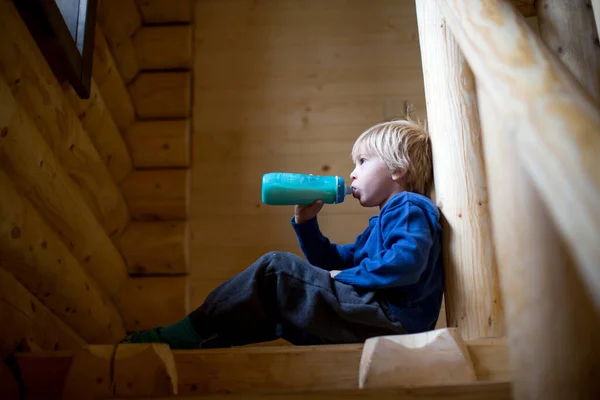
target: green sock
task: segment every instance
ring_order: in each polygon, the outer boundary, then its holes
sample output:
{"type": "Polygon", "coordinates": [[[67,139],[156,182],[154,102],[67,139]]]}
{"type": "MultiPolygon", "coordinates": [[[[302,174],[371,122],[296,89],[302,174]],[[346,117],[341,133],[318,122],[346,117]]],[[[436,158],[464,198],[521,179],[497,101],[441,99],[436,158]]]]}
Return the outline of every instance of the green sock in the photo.
{"type": "Polygon", "coordinates": [[[203,341],[203,337],[199,336],[192,326],[189,316],[186,316],[185,318],[178,322],[168,326],[159,328],[158,333],[164,341],[169,344],[171,348],[178,348],[182,349],[191,348],[198,348],[203,341]]]}

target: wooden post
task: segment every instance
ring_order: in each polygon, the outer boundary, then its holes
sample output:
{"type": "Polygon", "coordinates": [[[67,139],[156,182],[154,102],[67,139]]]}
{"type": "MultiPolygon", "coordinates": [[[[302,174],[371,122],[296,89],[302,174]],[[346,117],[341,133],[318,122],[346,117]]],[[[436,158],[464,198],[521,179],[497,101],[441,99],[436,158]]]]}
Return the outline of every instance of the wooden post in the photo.
{"type": "Polygon", "coordinates": [[[600,232],[600,214],[597,209],[600,202],[600,170],[597,156],[600,152],[600,109],[565,67],[532,31],[523,17],[508,3],[491,1],[483,3],[477,0],[438,0],[438,4],[477,79],[477,85],[486,90],[494,106],[519,123],[519,133],[516,137],[519,159],[548,208],[549,213],[572,252],[586,288],[594,300],[595,307],[600,312],[600,247],[597,242],[600,232]]]}
{"type": "Polygon", "coordinates": [[[600,46],[598,42],[598,34],[595,28],[594,16],[588,0],[541,0],[536,3],[538,14],[538,25],[540,35],[548,47],[554,51],[596,101],[600,101],[600,46]]]}
{"type": "Polygon", "coordinates": [[[120,75],[101,28],[96,27],[95,40],[93,66],[93,77],[105,101],[105,104],[118,128],[124,133],[129,126],[134,123],[136,117],[132,102],[127,89],[120,75]]]}
{"type": "Polygon", "coordinates": [[[134,221],[118,239],[118,245],[125,260],[130,274],[153,275],[174,275],[190,273],[189,253],[189,223],[185,221],[166,221],[154,222],[134,221]]]}
{"type": "Polygon", "coordinates": [[[445,307],[448,327],[457,327],[462,337],[466,339],[500,336],[505,334],[501,297],[491,232],[491,224],[488,207],[487,185],[485,177],[474,81],[472,73],[453,38],[436,4],[428,0],[417,0],[416,5],[427,108],[428,122],[433,154],[436,200],[444,218],[444,230],[445,307]]]}
{"type": "Polygon", "coordinates": [[[140,69],[145,70],[180,69],[190,69],[193,62],[193,44],[192,46],[193,32],[192,25],[168,25],[166,26],[151,26],[143,27],[137,32],[133,38],[133,43],[140,69]]]}
{"type": "Polygon", "coordinates": [[[26,198],[32,202],[51,227],[55,229],[59,237],[79,262],[102,289],[111,296],[118,291],[127,277],[125,265],[120,255],[84,201],[79,189],[69,177],[20,105],[16,103],[4,81],[0,78],[0,165],[26,198]]]}
{"type": "Polygon", "coordinates": [[[121,182],[120,187],[127,202],[133,219],[138,220],[187,220],[190,214],[190,205],[191,175],[189,169],[157,169],[155,170],[138,170],[133,172],[121,182]]]}
{"type": "Polygon", "coordinates": [[[77,112],[83,127],[87,132],[95,147],[115,182],[119,182],[132,171],[132,160],[129,151],[121,134],[105,104],[104,100],[94,80],[92,78],[90,100],[81,100],[74,90],[70,87],[66,91],[67,96],[72,106],[77,112]]]}
{"type": "Polygon", "coordinates": [[[121,232],[129,221],[126,205],[116,185],[90,139],[83,129],[77,116],[67,101],[63,91],[24,23],[10,0],[0,0],[0,53],[2,57],[0,64],[0,72],[9,87],[12,94],[32,121],[70,177],[78,186],[85,202],[109,234],[121,232]]]}
{"type": "Polygon", "coordinates": [[[172,324],[184,318],[189,312],[189,280],[187,276],[174,276],[172,277],[151,277],[129,278],[114,300],[117,308],[122,316],[127,331],[134,331],[172,324]]]}
{"type": "Polygon", "coordinates": [[[75,349],[85,344],[84,340],[75,333],[43,305],[8,272],[4,268],[0,268],[0,356],[2,360],[18,350],[20,343],[26,338],[43,350],[75,349]]]}
{"type": "Polygon", "coordinates": [[[139,72],[139,67],[137,63],[134,47],[132,41],[132,35],[141,27],[141,19],[139,13],[133,0],[100,0],[98,6],[98,23],[104,33],[123,81],[128,84],[139,72]]]}
{"type": "Polygon", "coordinates": [[[543,202],[521,164],[516,151],[516,135],[522,134],[518,122],[499,111],[483,91],[478,91],[484,132],[485,154],[490,187],[494,232],[501,274],[510,347],[512,379],[517,399],[551,398],[556,399],[574,399],[595,398],[600,396],[600,319],[577,271],[571,253],[560,236],[543,202]]]}
{"type": "Polygon", "coordinates": [[[0,258],[8,263],[1,265],[10,272],[51,311],[89,343],[99,343],[116,342],[123,338],[125,333],[121,319],[113,305],[107,301],[95,283],[89,279],[82,268],[69,251],[42,219],[35,208],[25,199],[18,194],[13,184],[0,169],[0,185],[2,192],[0,199],[0,258]]]}
{"type": "Polygon", "coordinates": [[[137,115],[140,119],[153,118],[186,118],[190,115],[191,109],[191,72],[187,71],[183,72],[149,72],[140,74],[128,87],[130,92],[137,115]]]}
{"type": "Polygon", "coordinates": [[[191,160],[191,147],[190,126],[191,124],[189,119],[178,119],[174,120],[161,120],[139,121],[132,125],[125,133],[124,137],[130,151],[135,168],[152,168],[189,167],[191,160]]]}

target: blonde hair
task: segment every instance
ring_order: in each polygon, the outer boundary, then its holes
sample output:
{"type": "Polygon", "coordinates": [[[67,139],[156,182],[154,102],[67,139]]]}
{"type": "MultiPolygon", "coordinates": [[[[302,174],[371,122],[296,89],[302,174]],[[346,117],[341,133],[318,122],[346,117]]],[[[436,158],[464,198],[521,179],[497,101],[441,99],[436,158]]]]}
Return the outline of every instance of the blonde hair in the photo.
{"type": "Polygon", "coordinates": [[[407,115],[406,119],[388,121],[372,126],[362,133],[355,142],[352,151],[352,160],[356,162],[360,152],[364,152],[375,155],[385,163],[391,174],[399,173],[404,175],[404,181],[407,190],[428,196],[433,180],[432,156],[429,135],[425,127],[421,123],[412,121],[407,115]]]}

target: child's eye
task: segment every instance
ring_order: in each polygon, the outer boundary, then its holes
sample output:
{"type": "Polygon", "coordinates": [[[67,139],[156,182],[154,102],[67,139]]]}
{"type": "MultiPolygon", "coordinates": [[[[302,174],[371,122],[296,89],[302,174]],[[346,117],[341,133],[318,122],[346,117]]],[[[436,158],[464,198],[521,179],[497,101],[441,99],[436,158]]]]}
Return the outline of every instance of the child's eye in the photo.
{"type": "Polygon", "coordinates": [[[359,160],[359,164],[363,164],[366,160],[365,158],[360,158],[359,160]]]}

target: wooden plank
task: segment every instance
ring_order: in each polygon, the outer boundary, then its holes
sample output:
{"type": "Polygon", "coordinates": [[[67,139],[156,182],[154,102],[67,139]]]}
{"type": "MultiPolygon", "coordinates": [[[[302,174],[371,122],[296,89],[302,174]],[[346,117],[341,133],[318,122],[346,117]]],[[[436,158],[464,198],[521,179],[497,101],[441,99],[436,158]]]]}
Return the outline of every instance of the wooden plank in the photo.
{"type": "Polygon", "coordinates": [[[126,331],[132,331],[148,329],[158,326],[168,325],[183,319],[189,311],[189,279],[185,275],[175,277],[132,277],[128,279],[114,299],[115,305],[122,316],[126,331]]]}
{"type": "Polygon", "coordinates": [[[437,6],[426,0],[416,2],[428,118],[428,126],[432,147],[436,202],[442,214],[446,313],[450,326],[459,328],[461,336],[466,339],[503,336],[505,332],[501,293],[491,232],[491,218],[487,201],[488,196],[474,77],[437,6]]]}
{"type": "Polygon", "coordinates": [[[175,3],[171,0],[136,0],[142,19],[145,24],[159,24],[166,23],[189,22],[193,20],[192,12],[193,8],[193,0],[179,0],[175,3]]]}
{"type": "Polygon", "coordinates": [[[193,32],[192,25],[173,25],[171,26],[149,26],[143,27],[137,32],[133,38],[133,43],[137,58],[138,64],[141,70],[185,69],[190,69],[192,65],[192,44],[193,32]]]}
{"type": "Polygon", "coordinates": [[[133,0],[100,0],[98,6],[98,24],[101,28],[104,34],[121,76],[126,84],[129,82],[139,73],[139,67],[135,55],[135,50],[131,39],[133,34],[141,27],[141,19],[139,13],[133,0]]]}
{"type": "Polygon", "coordinates": [[[76,111],[82,123],[82,125],[89,135],[91,140],[115,182],[120,182],[132,169],[132,161],[129,151],[121,134],[105,104],[104,100],[96,85],[95,81],[92,79],[90,100],[81,100],[77,94],[70,88],[66,91],[67,97],[76,111]]]}
{"type": "Polygon", "coordinates": [[[108,109],[115,123],[122,133],[135,121],[135,113],[129,93],[119,73],[101,28],[97,27],[95,37],[94,58],[93,77],[102,95],[108,109]]]}
{"type": "MultiPolygon", "coordinates": [[[[125,333],[121,319],[111,302],[107,300],[95,282],[91,280],[69,250],[40,216],[31,203],[18,194],[16,188],[3,171],[0,169],[0,185],[2,192],[0,199],[0,254],[3,261],[3,266],[45,306],[86,341],[90,343],[102,343],[119,341],[125,333]]],[[[101,272],[110,273],[111,269],[107,267],[101,272]]]]}
{"type": "MultiPolygon", "coordinates": [[[[329,390],[357,389],[359,365],[363,347],[362,343],[342,345],[262,347],[242,347],[227,349],[193,350],[173,350],[178,379],[178,394],[184,396],[228,393],[235,394],[263,392],[280,393],[286,391],[329,390]]],[[[21,371],[30,371],[23,378],[31,393],[41,392],[39,386],[43,387],[46,393],[57,393],[52,387],[62,387],[67,372],[65,365],[69,364],[64,353],[56,354],[54,364],[50,362],[53,353],[40,353],[36,354],[16,353],[16,359],[21,371]],[[46,380],[45,368],[49,371],[62,371],[61,375],[55,374],[51,383],[46,380]],[[43,368],[35,367],[43,364],[43,368]]],[[[508,368],[506,342],[500,339],[490,340],[466,341],[478,380],[506,382],[506,372],[508,368]]]]}
{"type": "Polygon", "coordinates": [[[190,234],[188,221],[182,221],[148,222],[134,221],[119,238],[117,243],[125,260],[130,274],[153,275],[172,275],[189,273],[190,269],[189,256],[189,244],[190,234]]]}
{"type": "MultiPolygon", "coordinates": [[[[0,5],[0,52],[5,60],[12,60],[0,63],[0,73],[10,88],[7,97],[11,93],[38,130],[70,177],[77,185],[87,205],[98,219],[108,234],[119,233],[129,221],[126,205],[116,185],[89,137],[83,129],[80,121],[65,97],[63,90],[55,78],[10,0],[1,0],[0,5]]],[[[4,103],[1,108],[8,110],[4,103]]]]}
{"type": "Polygon", "coordinates": [[[190,166],[191,158],[191,123],[190,119],[181,119],[179,120],[169,120],[139,121],[132,125],[126,132],[124,137],[132,156],[135,168],[155,168],[186,167],[190,166]]]}
{"type": "MultiPolygon", "coordinates": [[[[87,206],[78,187],[60,164],[47,144],[20,105],[16,103],[4,81],[0,77],[0,161],[0,165],[20,191],[37,209],[50,226],[57,232],[58,236],[70,251],[105,293],[113,294],[120,288],[127,276],[125,265],[120,255],[98,221],[87,206]]],[[[84,175],[74,175],[79,179],[86,179],[84,175]]]]}
{"type": "Polygon", "coordinates": [[[147,72],[140,75],[128,86],[138,118],[142,119],[149,118],[186,118],[190,116],[191,100],[191,72],[161,72],[153,73],[147,72]]]}
{"type": "Polygon", "coordinates": [[[553,50],[596,101],[600,101],[600,48],[594,18],[594,13],[588,0],[565,0],[555,1],[541,0],[537,2],[539,34],[548,47],[553,50]]]}
{"type": "Polygon", "coordinates": [[[565,238],[567,246],[572,249],[576,263],[587,289],[594,300],[596,310],[600,312],[600,249],[595,238],[600,236],[600,214],[596,211],[600,200],[600,172],[597,155],[600,151],[600,108],[576,80],[529,27],[524,19],[511,8],[495,2],[486,3],[486,13],[477,13],[481,5],[477,0],[445,0],[439,2],[444,15],[478,81],[478,85],[490,95],[494,106],[507,112],[507,117],[518,121],[517,151],[525,170],[546,204],[550,215],[565,238]]]}
{"type": "MultiPolygon", "coordinates": [[[[322,400],[337,399],[372,400],[437,400],[441,399],[452,400],[477,400],[481,399],[498,400],[512,400],[511,385],[507,382],[499,382],[497,383],[477,383],[461,385],[427,387],[417,386],[409,388],[379,389],[330,390],[316,391],[309,391],[297,393],[285,393],[269,394],[268,398],[274,400],[322,400]]],[[[211,400],[256,400],[265,398],[265,394],[218,394],[210,396],[211,400]]],[[[205,396],[191,396],[187,399],[205,399],[205,396]]],[[[168,399],[163,397],[157,400],[164,400],[168,399]]]]}
{"type": "Polygon", "coordinates": [[[0,355],[3,360],[19,349],[19,346],[23,339],[27,339],[34,343],[40,348],[46,350],[75,349],[85,344],[84,340],[75,333],[42,304],[8,272],[4,268],[0,268],[0,355]]]}
{"type": "Polygon", "coordinates": [[[190,201],[190,171],[186,169],[158,169],[156,170],[138,170],[133,172],[121,182],[120,187],[127,202],[133,219],[138,220],[185,220],[189,218],[190,201]]]}

